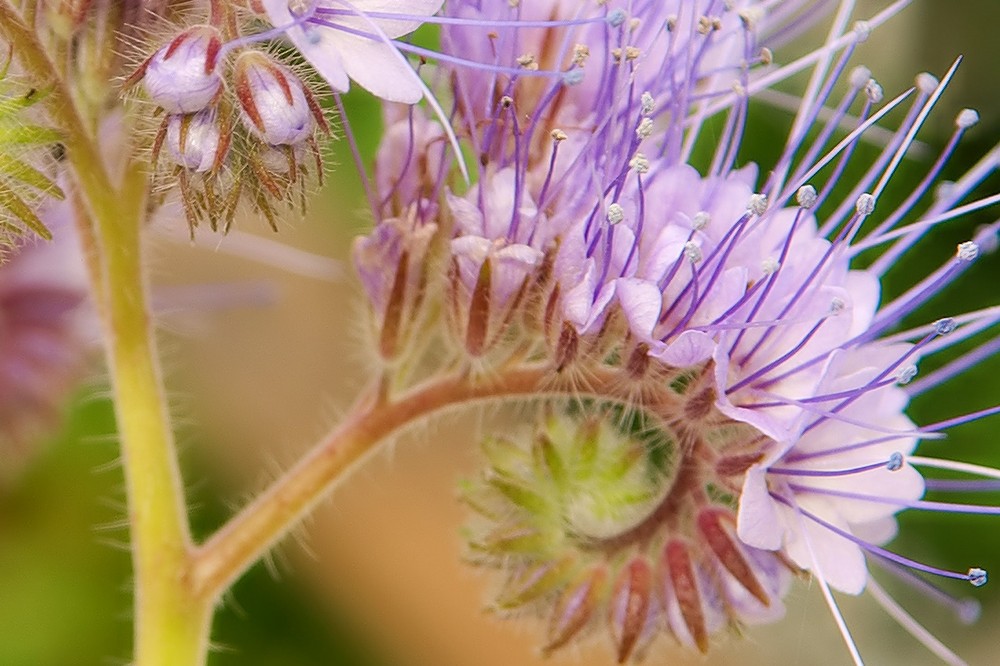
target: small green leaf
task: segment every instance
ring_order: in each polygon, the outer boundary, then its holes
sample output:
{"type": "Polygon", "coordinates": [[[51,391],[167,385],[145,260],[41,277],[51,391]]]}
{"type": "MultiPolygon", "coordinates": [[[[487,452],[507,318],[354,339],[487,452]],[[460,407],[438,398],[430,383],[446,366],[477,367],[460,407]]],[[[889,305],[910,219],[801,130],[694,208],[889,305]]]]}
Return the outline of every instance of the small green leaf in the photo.
{"type": "Polygon", "coordinates": [[[0,207],[7,209],[11,214],[22,222],[26,227],[46,240],[52,240],[52,234],[32,210],[30,206],[22,200],[6,181],[0,180],[0,207]]]}

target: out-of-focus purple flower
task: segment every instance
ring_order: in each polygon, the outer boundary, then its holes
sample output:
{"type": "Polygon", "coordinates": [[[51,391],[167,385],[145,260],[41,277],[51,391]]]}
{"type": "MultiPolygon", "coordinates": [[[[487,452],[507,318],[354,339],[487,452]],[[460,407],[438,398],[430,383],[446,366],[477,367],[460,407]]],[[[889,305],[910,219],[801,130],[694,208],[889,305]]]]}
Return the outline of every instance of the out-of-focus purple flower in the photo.
{"type": "Polygon", "coordinates": [[[51,200],[43,203],[39,215],[53,234],[54,241],[27,240],[10,253],[0,268],[0,479],[15,475],[36,449],[38,442],[58,421],[62,405],[77,385],[96,338],[95,324],[88,300],[86,277],[82,251],[75,236],[71,218],[74,213],[70,202],[51,200]]]}

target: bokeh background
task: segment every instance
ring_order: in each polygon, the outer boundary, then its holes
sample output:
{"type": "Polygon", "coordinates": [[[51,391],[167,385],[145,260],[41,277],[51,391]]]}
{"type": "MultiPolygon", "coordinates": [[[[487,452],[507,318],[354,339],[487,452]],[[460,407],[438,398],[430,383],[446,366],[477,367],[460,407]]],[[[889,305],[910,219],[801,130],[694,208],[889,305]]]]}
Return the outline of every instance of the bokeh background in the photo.
{"type": "MultiPolygon", "coordinates": [[[[211,666],[474,666],[608,664],[613,660],[602,635],[545,661],[538,654],[542,626],[525,618],[502,622],[485,612],[492,584],[489,575],[463,565],[459,529],[467,516],[455,500],[456,482],[477,470],[476,437],[485,416],[477,414],[434,421],[401,438],[355,472],[268,561],[255,567],[227,597],[216,622],[211,666]]],[[[281,243],[340,262],[320,265],[325,277],[306,277],[239,256],[256,250],[252,239],[207,237],[191,247],[182,218],[161,220],[151,250],[166,366],[196,534],[206,536],[255,490],[273,478],[331,426],[363,385],[369,364],[363,306],[347,260],[351,239],[370,223],[345,141],[332,148],[330,181],[306,219],[288,222],[278,237],[281,243]]],[[[66,408],[66,421],[19,476],[0,487],[0,666],[79,666],[127,663],[130,639],[130,591],[122,480],[106,383],[98,373],[66,408]]],[[[979,109],[983,122],[969,134],[947,172],[955,178],[1000,138],[1000,82],[998,78],[1000,4],[992,0],[921,1],[873,35],[854,61],[868,65],[890,95],[909,86],[916,72],[943,73],[960,53],[966,60],[921,138],[932,156],[908,164],[879,207],[904,196],[950,134],[955,113],[965,105],[979,109]]],[[[672,652],[662,639],[648,663],[693,664],[839,664],[850,662],[817,589],[800,583],[789,598],[789,616],[779,624],[749,630],[746,640],[723,639],[707,658],[672,652]]],[[[894,548],[911,556],[958,569],[977,566],[1000,571],[1000,524],[994,519],[910,513],[901,516],[901,535],[894,548]]],[[[918,616],[973,664],[993,664],[1000,621],[1000,594],[990,585],[974,592],[957,582],[948,589],[983,600],[981,623],[970,628],[904,592],[918,616]]],[[[843,609],[870,664],[933,664],[935,659],[866,599],[841,598],[843,609]]],[[[913,404],[910,414],[920,424],[992,405],[1000,393],[1000,364],[994,359],[913,404]]],[[[925,320],[998,302],[1000,259],[990,256],[913,320],[925,320]]],[[[889,277],[887,292],[898,292],[939,264],[988,217],[972,217],[937,231],[889,277]]],[[[947,442],[927,444],[924,451],[1000,466],[996,419],[955,429],[947,442]]],[[[779,148],[789,116],[757,110],[743,156],[769,155],[779,148]]],[[[365,156],[372,156],[379,131],[377,106],[361,93],[345,98],[365,156]]],[[[240,231],[274,239],[261,220],[241,221],[240,231]]],[[[859,2],[858,17],[870,15],[885,2],[859,2]]]]}

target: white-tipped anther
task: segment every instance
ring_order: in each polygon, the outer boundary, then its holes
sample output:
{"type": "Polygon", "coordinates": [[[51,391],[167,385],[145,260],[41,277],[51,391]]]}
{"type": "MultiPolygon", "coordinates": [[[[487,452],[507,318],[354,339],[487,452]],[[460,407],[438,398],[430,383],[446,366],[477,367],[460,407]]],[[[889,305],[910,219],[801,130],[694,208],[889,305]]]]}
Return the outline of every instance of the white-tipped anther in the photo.
{"type": "Polygon", "coordinates": [[[643,140],[649,137],[652,133],[654,128],[654,124],[651,118],[645,117],[640,122],[636,130],[637,139],[643,140]]]}
{"type": "Polygon", "coordinates": [[[843,312],[847,306],[846,302],[842,299],[838,297],[834,297],[831,301],[830,307],[830,311],[831,315],[836,316],[843,312]]]}
{"type": "Polygon", "coordinates": [[[701,261],[703,257],[701,247],[692,241],[690,241],[684,244],[683,252],[686,258],[693,263],[697,263],[701,261]]]}
{"type": "Polygon", "coordinates": [[[851,72],[849,76],[850,85],[855,88],[860,89],[864,87],[872,77],[872,72],[867,66],[856,66],[851,72]]]}
{"type": "Polygon", "coordinates": [[[902,454],[898,452],[893,452],[887,462],[886,467],[889,471],[897,471],[903,467],[904,458],[902,454]]]}
{"type": "Polygon", "coordinates": [[[856,22],[854,25],[853,31],[857,41],[862,42],[866,41],[870,35],[872,31],[871,25],[866,21],[861,20],[856,22]]]}
{"type": "Polygon", "coordinates": [[[610,224],[618,224],[624,219],[625,215],[624,210],[620,204],[616,203],[613,203],[608,206],[607,213],[607,219],[610,224]]]}
{"type": "Polygon", "coordinates": [[[939,80],[931,74],[927,72],[919,73],[915,80],[916,85],[920,91],[926,94],[932,93],[939,84],[939,80]]]}
{"type": "Polygon", "coordinates": [[[957,326],[956,321],[952,318],[948,317],[937,320],[934,324],[934,331],[936,335],[941,336],[949,334],[955,330],[957,326]]]}
{"type": "Polygon", "coordinates": [[[768,257],[761,262],[761,269],[765,276],[774,274],[780,269],[780,263],[773,257],[768,257]]]}
{"type": "Polygon", "coordinates": [[[967,578],[972,585],[976,587],[980,587],[984,585],[988,582],[988,574],[984,569],[976,567],[968,569],[967,578]]]}
{"type": "Polygon", "coordinates": [[[899,369],[896,378],[898,384],[903,385],[908,384],[918,373],[918,369],[916,365],[910,364],[899,369]]]}
{"type": "Polygon", "coordinates": [[[651,164],[644,154],[640,153],[636,153],[629,163],[629,167],[637,173],[640,174],[648,173],[651,164]]]}
{"type": "Polygon", "coordinates": [[[966,262],[972,262],[978,257],[980,248],[976,242],[972,241],[966,241],[957,246],[956,258],[961,261],[966,262]]]}
{"type": "Polygon", "coordinates": [[[753,214],[759,216],[763,215],[767,209],[768,201],[766,195],[760,193],[756,193],[751,195],[747,205],[747,210],[753,214]]]}
{"type": "Polygon", "coordinates": [[[872,78],[865,85],[865,93],[871,103],[876,104],[880,103],[884,97],[884,92],[882,87],[876,80],[872,78]]]}
{"type": "Polygon", "coordinates": [[[868,216],[874,211],[876,202],[875,197],[869,193],[863,193],[858,198],[856,202],[856,211],[859,216],[868,216]]]}
{"type": "Polygon", "coordinates": [[[806,209],[812,208],[815,204],[818,197],[816,189],[812,186],[807,184],[800,187],[796,194],[796,200],[799,206],[806,209]]]}
{"type": "Polygon", "coordinates": [[[617,9],[610,12],[607,16],[607,20],[610,25],[614,27],[619,27],[624,23],[627,17],[625,11],[621,9],[617,9]]]}
{"type": "Polygon", "coordinates": [[[975,125],[979,122],[980,117],[977,111],[967,108],[960,111],[956,118],[956,126],[960,129],[967,129],[975,125]]]}
{"type": "Polygon", "coordinates": [[[584,70],[579,68],[577,69],[573,69],[568,71],[563,74],[562,79],[563,83],[568,86],[575,86],[580,84],[584,79],[584,70]]]}
{"type": "Polygon", "coordinates": [[[650,92],[647,91],[642,93],[640,98],[641,108],[641,114],[647,116],[652,114],[656,107],[655,100],[650,92]]]}
{"type": "Polygon", "coordinates": [[[699,211],[692,217],[692,226],[694,230],[699,231],[705,228],[709,224],[711,217],[709,213],[705,211],[699,211]]]}

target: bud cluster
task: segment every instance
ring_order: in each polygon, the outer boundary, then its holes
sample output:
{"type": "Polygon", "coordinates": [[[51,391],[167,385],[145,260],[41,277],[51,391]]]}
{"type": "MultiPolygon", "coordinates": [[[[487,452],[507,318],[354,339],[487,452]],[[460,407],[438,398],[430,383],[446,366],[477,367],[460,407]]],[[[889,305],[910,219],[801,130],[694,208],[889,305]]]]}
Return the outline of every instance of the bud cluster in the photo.
{"type": "Polygon", "coordinates": [[[209,22],[185,28],[153,52],[130,76],[126,86],[140,85],[145,97],[162,116],[152,149],[152,158],[161,168],[161,174],[179,185],[191,233],[200,222],[207,221],[213,229],[230,227],[239,201],[244,197],[277,229],[276,203],[304,205],[307,176],[322,179],[322,160],[316,134],[330,134],[330,128],[318,101],[304,78],[266,52],[253,47],[254,38],[243,36],[233,17],[219,16],[232,9],[217,9],[209,22]]]}

